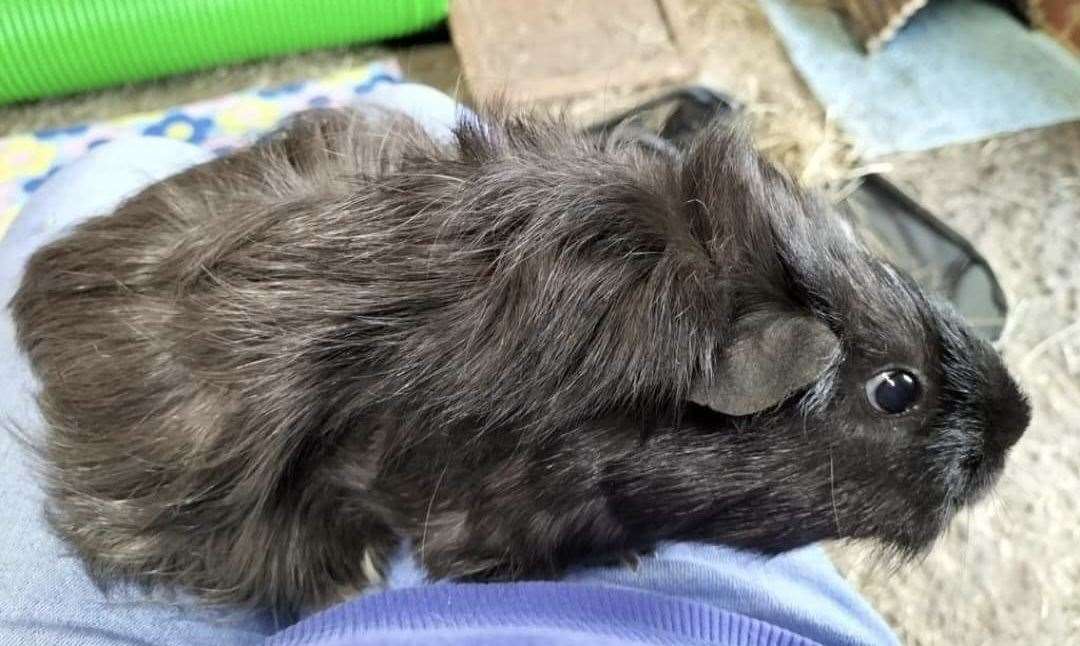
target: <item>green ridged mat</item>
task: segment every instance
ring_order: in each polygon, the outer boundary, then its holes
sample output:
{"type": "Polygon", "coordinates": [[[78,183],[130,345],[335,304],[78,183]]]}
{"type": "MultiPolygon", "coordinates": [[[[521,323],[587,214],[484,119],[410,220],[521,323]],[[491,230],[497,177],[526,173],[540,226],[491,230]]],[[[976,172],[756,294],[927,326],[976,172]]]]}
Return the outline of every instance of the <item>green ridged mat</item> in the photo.
{"type": "Polygon", "coordinates": [[[436,25],[446,16],[448,0],[0,0],[0,103],[56,95],[209,67],[224,63],[320,47],[379,40],[414,33],[436,25]]]}

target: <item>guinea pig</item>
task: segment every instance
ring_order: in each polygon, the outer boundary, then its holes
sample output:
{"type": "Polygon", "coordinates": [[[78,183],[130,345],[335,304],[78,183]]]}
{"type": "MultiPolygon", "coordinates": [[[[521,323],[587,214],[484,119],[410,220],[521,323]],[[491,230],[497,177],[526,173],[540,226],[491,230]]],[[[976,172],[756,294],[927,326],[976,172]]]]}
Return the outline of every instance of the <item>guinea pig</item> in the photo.
{"type": "Polygon", "coordinates": [[[406,542],[432,577],[482,581],[556,577],[570,565],[649,550],[660,540],[704,541],[773,554],[825,539],[872,539],[901,555],[925,551],[960,509],[988,490],[1029,421],[1029,404],[997,353],[944,304],[864,246],[841,217],[762,158],[737,128],[709,127],[684,151],[648,149],[627,136],[580,134],[558,120],[510,115],[463,118],[450,141],[433,138],[405,117],[322,111],[299,117],[273,137],[160,182],[33,254],[12,305],[19,343],[35,368],[47,430],[41,447],[51,523],[103,581],[119,578],[193,591],[208,601],[296,611],[322,607],[376,583],[392,552],[406,542]]]}

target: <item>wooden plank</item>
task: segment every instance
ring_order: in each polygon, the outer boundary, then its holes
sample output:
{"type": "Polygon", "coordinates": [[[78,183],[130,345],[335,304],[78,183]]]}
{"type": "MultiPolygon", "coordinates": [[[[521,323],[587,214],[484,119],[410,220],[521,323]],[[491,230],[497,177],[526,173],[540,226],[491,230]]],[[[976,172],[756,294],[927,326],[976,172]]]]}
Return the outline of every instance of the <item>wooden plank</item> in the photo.
{"type": "Polygon", "coordinates": [[[1075,54],[1080,55],[1080,0],[1026,0],[1027,13],[1033,25],[1045,31],[1067,47],[1075,54]]]}
{"type": "Polygon", "coordinates": [[[684,10],[679,0],[455,0],[450,7],[450,31],[473,97],[501,96],[512,102],[563,98],[611,88],[638,88],[684,79],[694,71],[687,54],[684,10]]]}

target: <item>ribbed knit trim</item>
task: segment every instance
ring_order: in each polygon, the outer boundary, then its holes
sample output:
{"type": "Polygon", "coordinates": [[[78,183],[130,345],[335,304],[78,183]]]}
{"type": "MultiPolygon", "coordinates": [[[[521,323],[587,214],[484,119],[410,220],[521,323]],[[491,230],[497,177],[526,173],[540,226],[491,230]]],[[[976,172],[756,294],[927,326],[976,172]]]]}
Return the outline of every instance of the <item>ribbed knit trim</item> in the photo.
{"type": "Polygon", "coordinates": [[[550,630],[585,635],[620,637],[640,643],[720,644],[734,646],[810,646],[818,643],[760,620],[700,603],[637,590],[601,585],[528,582],[509,584],[458,584],[451,586],[425,586],[371,594],[321,612],[270,638],[267,643],[274,646],[295,646],[321,644],[378,644],[380,638],[395,640],[429,631],[444,636],[486,629],[503,633],[513,628],[550,630]]]}

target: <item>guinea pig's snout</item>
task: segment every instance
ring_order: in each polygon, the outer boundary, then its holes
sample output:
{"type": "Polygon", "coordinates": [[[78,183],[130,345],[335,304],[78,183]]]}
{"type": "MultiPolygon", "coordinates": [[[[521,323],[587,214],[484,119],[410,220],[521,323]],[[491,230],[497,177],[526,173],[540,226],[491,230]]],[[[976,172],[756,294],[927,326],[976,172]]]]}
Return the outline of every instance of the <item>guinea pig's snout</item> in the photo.
{"type": "Polygon", "coordinates": [[[1007,378],[997,392],[989,394],[986,415],[986,441],[992,449],[1003,452],[1007,450],[1017,442],[1028,427],[1031,417],[1031,407],[1027,398],[1011,378],[1007,378]]]}
{"type": "Polygon", "coordinates": [[[999,373],[983,383],[979,397],[971,402],[977,406],[967,418],[979,420],[980,436],[974,445],[970,444],[953,456],[957,460],[952,464],[957,468],[949,470],[950,475],[956,478],[950,487],[954,502],[959,505],[967,504],[979,499],[989,491],[1000,475],[1006,462],[1008,450],[1018,441],[1028,427],[1031,416],[1031,409],[1027,398],[1008,374],[1002,369],[999,373]]]}

